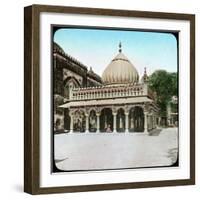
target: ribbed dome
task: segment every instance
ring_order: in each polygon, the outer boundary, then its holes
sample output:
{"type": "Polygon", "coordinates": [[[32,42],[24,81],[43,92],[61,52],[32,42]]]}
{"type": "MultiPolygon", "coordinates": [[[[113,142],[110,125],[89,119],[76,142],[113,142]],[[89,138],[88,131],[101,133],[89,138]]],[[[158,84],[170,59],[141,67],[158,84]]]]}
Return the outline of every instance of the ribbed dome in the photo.
{"type": "Polygon", "coordinates": [[[102,75],[102,79],[104,84],[116,84],[131,83],[138,82],[139,78],[139,77],[138,73],[136,69],[133,65],[128,59],[121,51],[121,49],[120,49],[118,54],[111,62],[104,71],[102,75]]]}

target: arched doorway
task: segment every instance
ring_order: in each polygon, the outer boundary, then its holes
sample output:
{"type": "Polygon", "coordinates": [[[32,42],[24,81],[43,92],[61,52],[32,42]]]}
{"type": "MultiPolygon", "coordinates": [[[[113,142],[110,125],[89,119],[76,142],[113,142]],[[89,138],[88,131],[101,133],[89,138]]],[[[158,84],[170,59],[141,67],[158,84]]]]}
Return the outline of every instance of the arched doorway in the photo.
{"type": "Polygon", "coordinates": [[[144,113],[142,108],[138,106],[135,107],[130,109],[129,114],[129,131],[132,132],[143,132],[144,130],[144,113]]]}
{"type": "Polygon", "coordinates": [[[90,111],[89,120],[89,131],[92,132],[96,132],[97,128],[97,119],[96,112],[93,110],[90,111]]]}
{"type": "Polygon", "coordinates": [[[73,123],[74,123],[73,126],[73,131],[76,132],[85,132],[85,127],[86,129],[85,124],[86,126],[86,121],[84,112],[82,110],[79,110],[75,111],[75,112],[73,116],[73,120],[74,118],[73,123]]]}
{"type": "Polygon", "coordinates": [[[117,132],[124,132],[125,130],[125,116],[124,111],[121,107],[117,112],[117,132]]]}
{"type": "Polygon", "coordinates": [[[76,78],[69,76],[71,77],[69,77],[65,79],[63,84],[64,86],[63,90],[64,88],[64,96],[65,98],[69,98],[69,92],[70,88],[80,87],[80,84],[76,78]]]}
{"type": "Polygon", "coordinates": [[[113,130],[113,119],[112,110],[109,108],[105,108],[101,111],[100,120],[100,131],[103,132],[112,132],[113,130]]]}

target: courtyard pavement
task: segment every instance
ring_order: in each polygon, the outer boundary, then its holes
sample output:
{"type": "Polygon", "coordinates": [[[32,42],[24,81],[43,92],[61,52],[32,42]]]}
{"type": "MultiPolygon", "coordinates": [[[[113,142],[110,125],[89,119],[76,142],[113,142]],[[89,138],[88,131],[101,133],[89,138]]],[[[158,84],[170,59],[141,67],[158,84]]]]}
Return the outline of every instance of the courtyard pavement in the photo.
{"type": "Polygon", "coordinates": [[[69,171],[74,170],[88,170],[111,169],[132,168],[145,167],[149,167],[170,166],[177,161],[178,149],[178,128],[167,128],[160,130],[156,130],[152,132],[148,135],[141,133],[89,133],[59,134],[55,135],[54,144],[55,149],[54,153],[54,157],[57,168],[63,170],[69,171]]]}

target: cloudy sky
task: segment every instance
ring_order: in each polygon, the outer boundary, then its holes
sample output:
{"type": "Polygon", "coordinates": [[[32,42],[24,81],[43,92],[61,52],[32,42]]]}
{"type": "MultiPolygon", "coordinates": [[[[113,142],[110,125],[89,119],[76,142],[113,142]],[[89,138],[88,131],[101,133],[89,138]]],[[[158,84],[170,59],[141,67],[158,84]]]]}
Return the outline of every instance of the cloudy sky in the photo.
{"type": "Polygon", "coordinates": [[[177,72],[177,43],[176,39],[173,35],[169,33],[147,32],[138,31],[110,30],[89,29],[67,28],[63,28],[56,31],[54,35],[53,40],[61,46],[65,52],[75,58],[88,67],[92,67],[95,72],[101,76],[105,68],[118,53],[119,45],[120,40],[122,44],[122,51],[131,62],[136,68],[141,76],[146,66],[147,70],[148,75],[152,73],[157,69],[164,69],[170,72],[177,72]]]}

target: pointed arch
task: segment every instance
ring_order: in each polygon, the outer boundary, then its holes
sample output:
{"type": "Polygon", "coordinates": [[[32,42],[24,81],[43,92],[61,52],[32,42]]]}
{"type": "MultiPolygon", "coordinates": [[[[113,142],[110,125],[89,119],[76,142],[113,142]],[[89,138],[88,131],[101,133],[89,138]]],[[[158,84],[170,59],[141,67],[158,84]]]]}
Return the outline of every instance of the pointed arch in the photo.
{"type": "Polygon", "coordinates": [[[86,119],[85,114],[83,110],[76,110],[73,114],[73,122],[74,132],[85,132],[86,126],[86,119]]]}
{"type": "Polygon", "coordinates": [[[103,132],[112,132],[113,130],[113,120],[112,109],[110,108],[104,108],[101,110],[100,121],[100,131],[103,132]]]}
{"type": "Polygon", "coordinates": [[[117,132],[124,132],[125,130],[125,113],[123,108],[119,108],[117,111],[117,132]]]}
{"type": "Polygon", "coordinates": [[[69,98],[69,91],[70,87],[81,87],[80,83],[79,82],[75,77],[71,76],[67,77],[63,82],[64,88],[63,87],[64,92],[63,93],[65,98],[69,98]]]}
{"type": "Polygon", "coordinates": [[[132,107],[129,111],[129,131],[132,132],[143,132],[144,130],[144,113],[143,108],[139,106],[134,106],[136,107],[132,107]]]}
{"type": "Polygon", "coordinates": [[[96,111],[93,109],[90,110],[89,119],[89,131],[92,132],[96,132],[97,130],[97,118],[96,111]]]}

